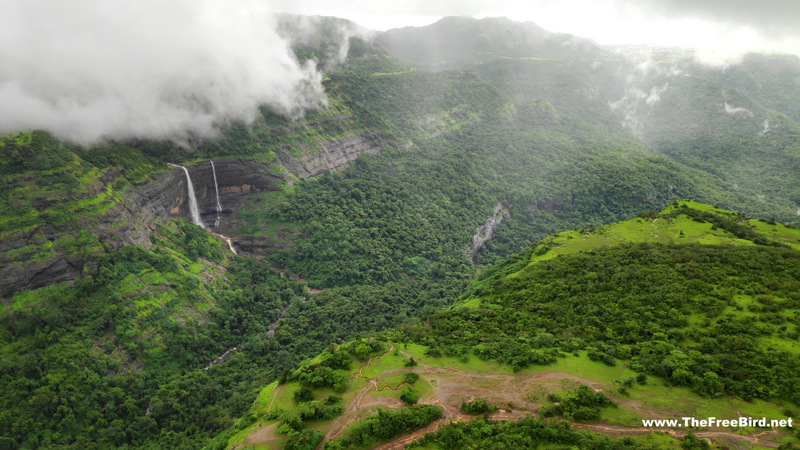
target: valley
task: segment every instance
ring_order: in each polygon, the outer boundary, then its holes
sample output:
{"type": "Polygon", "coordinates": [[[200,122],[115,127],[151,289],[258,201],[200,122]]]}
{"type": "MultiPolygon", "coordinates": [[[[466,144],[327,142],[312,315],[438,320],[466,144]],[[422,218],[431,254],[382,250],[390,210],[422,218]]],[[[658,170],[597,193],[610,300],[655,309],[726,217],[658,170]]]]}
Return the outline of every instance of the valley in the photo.
{"type": "MultiPolygon", "coordinates": [[[[688,438],[686,429],[642,427],[642,420],[685,417],[752,418],[792,416],[790,391],[758,400],[762,387],[739,385],[734,379],[758,384],[754,364],[776,364],[759,370],[761,376],[781,373],[791,378],[798,350],[793,319],[796,315],[796,293],[784,290],[785,300],[774,299],[784,307],[777,316],[753,315],[759,308],[747,295],[737,295],[727,301],[731,307],[709,308],[701,292],[691,292],[695,300],[670,310],[670,317],[659,315],[643,293],[622,296],[635,301],[620,299],[633,314],[660,317],[649,339],[623,337],[635,323],[623,317],[601,319],[607,325],[605,337],[592,346],[575,328],[559,329],[559,324],[535,325],[537,314],[552,318],[551,306],[530,298],[522,304],[506,304],[528,297],[527,288],[547,293],[549,281],[540,274],[531,278],[525,273],[553,261],[566,259],[565,267],[579,280],[590,274],[603,279],[602,273],[574,274],[576,257],[613,267],[602,248],[635,251],[636,241],[658,255],[665,245],[694,249],[692,255],[683,254],[680,265],[692,266],[710,255],[694,246],[733,246],[749,252],[753,246],[794,247],[789,253],[795,259],[800,231],[756,221],[740,229],[733,224],[744,222],[735,214],[698,203],[680,201],[659,212],[642,212],[642,217],[590,230],[562,233],[542,241],[523,256],[501,264],[498,273],[484,275],[468,289],[458,304],[429,318],[425,323],[378,335],[369,358],[352,354],[359,341],[330,348],[286,378],[263,389],[247,417],[262,418],[230,437],[228,448],[292,445],[293,431],[283,435],[278,430],[296,413],[303,417],[305,402],[341,394],[341,411],[332,419],[302,421],[322,442],[333,441],[324,448],[362,446],[346,436],[377,409],[397,410],[413,402],[442,408],[441,418],[415,432],[366,445],[378,448],[404,448],[430,432],[447,433],[454,423],[476,421],[481,415],[464,413],[464,403],[482,399],[495,409],[485,411],[482,421],[517,421],[529,417],[548,417],[559,402],[552,395],[563,396],[582,386],[607,395],[614,407],[601,409],[593,420],[573,420],[574,429],[633,439],[628,445],[647,449],[655,435],[664,434],[660,445],[677,447],[688,438]],[[711,343],[722,329],[741,319],[760,331],[750,333],[753,349],[766,355],[726,367],[727,350],[711,343]],[[301,373],[316,373],[333,359],[348,362],[339,364],[347,381],[345,391],[326,389],[301,373]],[[662,244],[651,244],[654,223],[661,221],[662,244]],[[314,396],[300,401],[295,393],[310,386],[314,396]],[[648,360],[656,363],[655,373],[641,370],[648,360]],[[528,331],[543,328],[536,336],[528,336],[528,331]],[[704,336],[698,327],[713,327],[704,336]],[[716,366],[714,374],[702,371],[716,366]],[[691,341],[709,342],[699,347],[691,341]],[[498,293],[509,291],[508,300],[498,293]],[[744,369],[748,376],[734,373],[744,369]],[[754,233],[743,237],[744,229],[754,233]]],[[[775,448],[792,439],[791,429],[727,428],[713,427],[691,429],[694,437],[728,448],[775,448]]],[[[615,291],[614,283],[623,282],[631,292],[644,288],[655,293],[662,292],[652,277],[659,273],[658,265],[640,263],[647,255],[629,256],[628,264],[650,275],[640,280],[629,274],[618,281],[595,282],[577,292],[615,291]]],[[[685,298],[675,273],[663,273],[675,299],[685,298]]],[[[756,273],[739,270],[737,284],[754,282],[756,273]]],[[[720,285],[712,288],[719,294],[731,288],[728,283],[712,274],[720,285]]],[[[611,312],[616,308],[596,299],[587,303],[611,312]]],[[[726,264],[713,264],[715,272],[735,262],[730,258],[726,264]]],[[[444,444],[435,437],[426,437],[421,442],[444,444]]],[[[579,315],[578,296],[569,300],[579,315]]],[[[786,381],[778,381],[768,389],[779,389],[786,381]]],[[[570,317],[570,323],[582,323],[581,319],[570,317]]],[[[796,273],[794,262],[786,268],[796,273]]]]}
{"type": "Polygon", "coordinates": [[[428,26],[362,36],[348,20],[283,15],[279,26],[298,62],[318,64],[326,106],[293,115],[262,105],[251,122],[226,121],[215,137],[190,136],[182,141],[129,138],[85,146],[37,129],[0,136],[0,383],[0,448],[404,448],[527,446],[534,437],[555,448],[674,448],[706,441],[718,448],[791,448],[798,443],[794,430],[724,429],[643,429],[641,419],[686,417],[798,417],[800,250],[800,128],[796,94],[800,65],[794,55],[752,55],[724,70],[703,65],[685,54],[652,54],[646,62],[580,38],[505,19],[447,18],[428,26]],[[462,405],[480,399],[496,409],[468,415],[462,405]],[[586,404],[564,410],[571,401],[605,402],[605,396],[617,406],[586,404]],[[579,408],[597,415],[593,421],[574,418],[579,408]]]}

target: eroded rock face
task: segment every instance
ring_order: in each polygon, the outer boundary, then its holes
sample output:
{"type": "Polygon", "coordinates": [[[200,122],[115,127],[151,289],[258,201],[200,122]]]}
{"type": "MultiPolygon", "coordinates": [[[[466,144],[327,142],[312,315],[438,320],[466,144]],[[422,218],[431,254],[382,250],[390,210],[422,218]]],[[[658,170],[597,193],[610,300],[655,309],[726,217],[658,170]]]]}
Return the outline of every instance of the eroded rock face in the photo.
{"type": "MultiPolygon", "coordinates": [[[[104,214],[85,217],[76,217],[70,223],[47,224],[33,230],[18,233],[0,242],[0,298],[7,298],[17,291],[34,289],[56,283],[73,280],[97,267],[93,253],[88,246],[95,242],[91,235],[95,235],[100,243],[115,249],[131,243],[150,247],[149,236],[157,223],[163,223],[174,212],[180,212],[185,196],[185,178],[177,170],[154,175],[147,182],[130,186],[123,192],[122,201],[107,209],[104,214]],[[67,254],[62,246],[53,244],[65,239],[73,240],[75,248],[67,254]],[[37,248],[29,257],[24,256],[25,248],[37,248]],[[21,259],[13,260],[13,254],[23,252],[21,259]]],[[[118,170],[108,170],[90,190],[88,196],[95,196],[119,176],[118,170]]]]}
{"type": "Polygon", "coordinates": [[[306,153],[299,158],[291,155],[281,158],[282,162],[292,173],[301,178],[306,178],[317,175],[325,171],[338,169],[344,167],[349,167],[349,163],[356,159],[361,154],[378,154],[383,149],[378,139],[360,135],[352,134],[340,140],[322,141],[320,151],[306,153]]]}
{"type": "MultiPolygon", "coordinates": [[[[26,248],[44,248],[64,237],[75,238],[83,230],[98,237],[99,242],[114,249],[130,244],[151,247],[150,236],[159,225],[176,216],[191,221],[186,180],[183,170],[177,167],[151,176],[146,182],[127,187],[122,194],[122,200],[106,210],[102,215],[77,218],[71,223],[56,225],[48,224],[31,231],[18,233],[0,242],[0,298],[8,298],[15,292],[34,289],[56,283],[73,280],[97,268],[96,253],[85,248],[66,254],[58,250],[37,259],[33,250],[30,258],[20,254],[26,248]],[[17,252],[17,260],[11,256],[17,252]]],[[[216,187],[210,160],[186,166],[192,178],[202,222],[210,231],[232,237],[234,247],[255,256],[288,244],[252,237],[235,237],[236,232],[242,228],[235,212],[241,208],[243,203],[264,192],[278,190],[281,183],[291,184],[293,179],[311,177],[326,171],[346,167],[362,153],[377,154],[383,149],[380,138],[352,134],[342,139],[321,142],[319,151],[306,152],[299,158],[284,152],[269,164],[250,160],[224,159],[214,161],[217,183],[216,187]],[[221,211],[217,222],[217,187],[221,211]]],[[[88,195],[97,195],[121,175],[118,170],[108,170],[92,188],[88,195]]],[[[94,238],[87,238],[87,246],[94,242],[94,238]]],[[[47,205],[36,206],[45,209],[47,205]]]]}
{"type": "Polygon", "coordinates": [[[491,239],[502,220],[510,216],[510,212],[502,203],[498,202],[493,211],[493,214],[488,218],[486,222],[478,227],[471,243],[467,247],[465,251],[470,260],[474,263],[475,258],[485,243],[491,239]]]}
{"type": "MultiPolygon", "coordinates": [[[[267,163],[235,159],[214,160],[214,167],[216,174],[217,187],[214,183],[214,177],[211,161],[203,161],[188,167],[194,186],[201,218],[207,229],[226,235],[240,228],[235,213],[240,207],[242,202],[260,193],[279,189],[278,183],[282,181],[291,182],[291,174],[281,169],[279,162],[267,163]],[[217,188],[219,195],[219,201],[221,210],[217,224],[217,188]]],[[[180,204],[178,212],[170,213],[191,221],[188,204],[180,204]]],[[[185,185],[183,196],[187,195],[185,185]]]]}
{"type": "MultiPolygon", "coordinates": [[[[379,138],[352,134],[340,140],[323,141],[317,151],[306,150],[300,158],[285,151],[269,164],[250,160],[228,159],[214,160],[221,213],[217,223],[217,194],[215,190],[213,169],[210,161],[204,161],[188,167],[194,185],[201,217],[206,228],[233,238],[234,242],[241,243],[242,248],[259,248],[262,246],[251,239],[245,240],[231,236],[241,228],[235,213],[241,207],[242,203],[260,193],[280,189],[279,183],[291,184],[293,179],[313,177],[325,171],[345,168],[362,153],[379,154],[383,147],[379,138]]],[[[173,214],[191,221],[188,205],[181,203],[173,214]]]]}

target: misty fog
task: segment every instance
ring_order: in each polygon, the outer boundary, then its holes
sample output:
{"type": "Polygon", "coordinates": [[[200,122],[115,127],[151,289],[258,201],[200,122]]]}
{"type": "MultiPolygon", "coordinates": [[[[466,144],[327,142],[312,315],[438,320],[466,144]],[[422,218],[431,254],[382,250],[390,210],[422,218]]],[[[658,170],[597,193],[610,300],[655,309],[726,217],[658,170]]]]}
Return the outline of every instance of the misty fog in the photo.
{"type": "Polygon", "coordinates": [[[294,57],[286,41],[277,35],[275,22],[264,3],[251,0],[181,0],[166,2],[155,0],[125,0],[110,2],[99,0],[28,0],[10,5],[0,36],[0,134],[27,129],[46,129],[59,137],[83,144],[90,144],[106,138],[165,138],[180,141],[190,134],[211,135],[220,123],[232,119],[250,121],[256,114],[258,105],[264,104],[293,116],[302,115],[304,109],[324,105],[326,101],[321,84],[321,76],[313,62],[301,64],[294,57]]]}

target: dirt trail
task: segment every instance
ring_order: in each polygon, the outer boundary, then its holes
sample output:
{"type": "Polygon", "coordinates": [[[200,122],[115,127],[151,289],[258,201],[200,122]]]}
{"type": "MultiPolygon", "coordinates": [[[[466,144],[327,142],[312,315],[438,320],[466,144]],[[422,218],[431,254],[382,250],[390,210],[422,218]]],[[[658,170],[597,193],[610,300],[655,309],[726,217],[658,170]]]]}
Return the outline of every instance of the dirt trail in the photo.
{"type": "Polygon", "coordinates": [[[392,345],[389,350],[388,350],[382,354],[378,355],[376,355],[368,359],[366,363],[361,366],[359,370],[354,376],[356,378],[368,379],[361,375],[365,367],[366,368],[374,359],[379,358],[380,358],[388,354],[394,349],[394,345],[392,345]]]}
{"type": "MultiPolygon", "coordinates": [[[[554,372],[540,372],[525,374],[484,373],[470,372],[450,367],[432,367],[420,362],[412,371],[427,379],[433,391],[429,396],[420,399],[420,404],[429,404],[442,407],[443,417],[417,431],[399,437],[378,447],[383,450],[403,449],[406,445],[423,437],[426,433],[435,431],[441,426],[455,421],[472,420],[475,416],[466,415],[459,410],[460,403],[482,397],[500,408],[489,416],[492,421],[516,421],[534,413],[544,402],[544,393],[573,387],[579,383],[605,393],[624,408],[635,411],[645,417],[662,417],[672,411],[652,408],[642,403],[604,391],[605,384],[566,373],[554,372]]],[[[323,442],[340,437],[343,431],[353,423],[374,414],[376,405],[397,410],[405,405],[395,398],[374,395],[386,389],[399,390],[405,382],[394,388],[388,386],[378,389],[381,380],[409,370],[404,368],[386,371],[374,378],[365,377],[362,372],[374,361],[389,354],[395,349],[392,345],[385,353],[372,357],[360,367],[354,378],[366,381],[365,385],[357,391],[343,413],[334,420],[323,442]]],[[[777,449],[778,444],[767,439],[780,433],[776,430],[767,430],[755,434],[745,435],[723,430],[703,430],[694,432],[700,439],[715,439],[735,449],[747,444],[777,449]]],[[[573,423],[574,428],[616,436],[628,436],[645,434],[653,432],[664,432],[675,438],[681,438],[687,431],[662,428],[631,427],[597,424],[573,423]]],[[[277,437],[272,426],[259,428],[246,439],[246,444],[273,443],[277,437]]],[[[405,352],[400,351],[403,356],[412,357],[405,352]]]]}
{"type": "MultiPolygon", "coordinates": [[[[514,421],[519,420],[537,410],[541,403],[532,401],[525,395],[537,388],[560,387],[566,382],[575,382],[587,385],[597,391],[603,391],[624,408],[635,411],[646,417],[663,417],[666,411],[662,409],[656,409],[624,397],[619,397],[601,388],[602,383],[565,373],[553,372],[539,372],[531,374],[521,374],[481,373],[465,372],[454,368],[428,367],[423,364],[414,371],[430,380],[435,389],[432,397],[424,399],[420,403],[435,404],[443,408],[443,418],[422,429],[400,437],[377,448],[384,450],[399,449],[448,423],[452,421],[471,420],[475,417],[461,413],[458,407],[462,401],[480,396],[502,407],[489,416],[491,420],[500,421],[505,420],[514,421]]],[[[732,431],[714,430],[694,431],[700,439],[716,439],[735,448],[743,444],[774,448],[778,447],[777,443],[767,440],[766,437],[779,435],[777,430],[769,430],[750,435],[742,435],[732,431]]],[[[662,428],[629,427],[597,424],[572,423],[575,428],[617,436],[646,434],[652,432],[665,432],[680,439],[687,431],[662,428]]]]}
{"type": "Polygon", "coordinates": [[[371,406],[386,406],[392,408],[398,408],[403,406],[403,402],[390,398],[373,397],[365,399],[373,390],[377,392],[391,387],[387,386],[379,390],[376,379],[370,379],[362,375],[363,370],[374,360],[382,357],[388,354],[394,350],[393,344],[385,353],[371,357],[368,361],[361,366],[359,370],[353,377],[359,379],[366,380],[367,384],[360,390],[355,395],[353,399],[347,406],[344,412],[335,419],[323,443],[328,440],[337,438],[343,430],[353,422],[362,418],[360,412],[370,413],[365,408],[371,406]]]}
{"type": "Polygon", "coordinates": [[[273,395],[269,405],[267,408],[267,411],[271,411],[272,407],[277,396],[277,390],[279,386],[276,384],[273,389],[273,395]]]}
{"type": "MultiPolygon", "coordinates": [[[[769,448],[778,448],[778,443],[764,439],[765,436],[777,436],[779,431],[769,430],[753,435],[744,435],[729,431],[705,430],[695,430],[694,433],[698,438],[708,440],[714,439],[735,447],[743,443],[752,446],[757,446],[769,448]]],[[[572,428],[615,436],[633,436],[657,432],[666,433],[675,439],[681,439],[687,432],[668,428],[656,428],[630,427],[596,424],[589,424],[572,422],[572,428]]],[[[408,444],[422,438],[429,432],[435,432],[440,426],[447,425],[450,421],[471,420],[475,417],[461,414],[456,420],[452,418],[442,418],[421,429],[409,434],[404,435],[376,448],[380,450],[401,450],[408,444]]],[[[519,421],[530,413],[525,411],[513,410],[496,412],[489,417],[492,421],[519,421]]]]}
{"type": "Polygon", "coordinates": [[[655,238],[659,237],[658,232],[658,226],[656,225],[655,224],[658,219],[659,218],[654,218],[652,222],[651,223],[652,228],[653,226],[653,231],[651,231],[651,235],[653,235],[647,240],[649,241],[655,238]]]}
{"type": "Polygon", "coordinates": [[[420,439],[426,434],[430,432],[435,432],[441,426],[449,423],[449,419],[442,418],[430,423],[429,425],[414,432],[400,437],[394,440],[376,447],[376,450],[401,450],[405,449],[405,446],[410,443],[420,439]]]}
{"type": "Polygon", "coordinates": [[[277,422],[264,427],[264,425],[256,429],[247,436],[241,444],[232,448],[233,450],[250,445],[257,445],[255,444],[265,445],[269,448],[276,448],[277,443],[286,437],[278,434],[276,432],[279,423],[277,422]]]}

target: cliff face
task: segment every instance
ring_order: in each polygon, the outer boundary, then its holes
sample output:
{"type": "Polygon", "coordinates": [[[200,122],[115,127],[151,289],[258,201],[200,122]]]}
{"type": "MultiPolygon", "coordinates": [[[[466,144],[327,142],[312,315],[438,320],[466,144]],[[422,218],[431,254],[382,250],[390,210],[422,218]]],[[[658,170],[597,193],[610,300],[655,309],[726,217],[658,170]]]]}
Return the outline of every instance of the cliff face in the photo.
{"type": "Polygon", "coordinates": [[[349,167],[349,163],[356,159],[361,153],[374,154],[380,153],[382,147],[377,139],[355,134],[351,134],[339,140],[322,141],[320,150],[306,153],[299,157],[288,155],[282,158],[282,162],[287,169],[300,178],[306,178],[317,175],[324,171],[337,169],[343,167],[349,167]]]}
{"type": "MultiPolygon", "coordinates": [[[[287,152],[280,153],[274,162],[264,163],[250,160],[228,159],[214,160],[213,169],[210,161],[203,161],[188,167],[196,194],[201,218],[207,229],[231,237],[237,247],[249,253],[247,249],[271,248],[275,246],[253,237],[238,237],[234,236],[241,225],[235,212],[240,209],[243,203],[261,193],[280,189],[280,183],[290,184],[298,178],[309,178],[326,171],[345,168],[361,154],[377,154],[383,149],[380,139],[374,137],[352,134],[338,140],[334,139],[321,142],[317,150],[304,149],[305,153],[298,157],[287,152]],[[217,214],[217,193],[214,182],[215,169],[221,214],[217,214]]],[[[171,215],[178,215],[187,220],[191,220],[188,204],[182,202],[171,211],[171,215]]],[[[187,195],[185,186],[182,181],[182,197],[187,195]]]]}
{"type": "Polygon", "coordinates": [[[498,226],[505,218],[510,217],[510,212],[502,203],[498,203],[495,207],[492,215],[488,218],[486,222],[478,227],[471,243],[467,247],[465,251],[470,260],[474,263],[475,258],[486,242],[490,240],[496,231],[498,226]]]}
{"type": "MultiPolygon", "coordinates": [[[[194,186],[201,218],[205,226],[210,230],[226,235],[239,228],[235,213],[240,207],[241,203],[259,193],[279,189],[279,181],[291,183],[291,175],[275,163],[262,163],[254,161],[231,159],[215,160],[213,169],[210,161],[203,161],[188,167],[194,186]],[[219,195],[219,202],[222,210],[217,224],[217,188],[219,195]],[[214,181],[214,169],[216,173],[217,187],[214,181]]],[[[188,204],[180,203],[178,210],[171,211],[171,215],[178,215],[191,222],[188,204]]],[[[182,195],[186,197],[186,186],[182,184],[182,195]]]]}
{"type": "MultiPolygon", "coordinates": [[[[158,225],[177,215],[191,222],[186,176],[181,168],[174,168],[151,176],[145,182],[128,186],[113,195],[107,193],[120,177],[120,170],[108,169],[75,201],[91,201],[101,198],[106,206],[99,212],[71,215],[69,220],[51,222],[29,229],[6,233],[0,243],[0,298],[6,298],[21,290],[29,290],[61,282],[74,280],[97,267],[96,257],[105,247],[115,249],[130,244],[150,246],[150,237],[158,225]]],[[[299,157],[284,153],[269,164],[250,160],[227,159],[214,161],[217,185],[211,163],[207,160],[186,167],[192,178],[202,222],[212,232],[232,237],[233,247],[255,255],[278,245],[253,237],[235,237],[242,224],[235,213],[246,202],[261,193],[280,189],[280,183],[291,184],[293,179],[311,177],[326,171],[346,167],[362,153],[379,153],[382,147],[378,139],[353,134],[341,139],[321,142],[319,150],[305,153],[299,157]],[[217,188],[221,210],[217,212],[217,188]]],[[[45,215],[52,202],[45,198],[39,198],[34,203],[37,210],[45,215]]]]}
{"type": "MultiPolygon", "coordinates": [[[[186,196],[184,176],[176,170],[157,174],[144,183],[130,186],[121,193],[120,201],[115,201],[101,214],[82,216],[77,214],[69,221],[58,223],[48,223],[30,230],[10,233],[7,238],[0,240],[0,298],[5,298],[20,290],[33,289],[60,282],[73,280],[97,266],[93,256],[104,246],[118,248],[127,244],[150,246],[149,236],[157,223],[164,222],[172,213],[180,210],[186,196]]],[[[93,198],[107,189],[119,175],[118,170],[107,170],[85,194],[85,198],[93,198]]]]}

